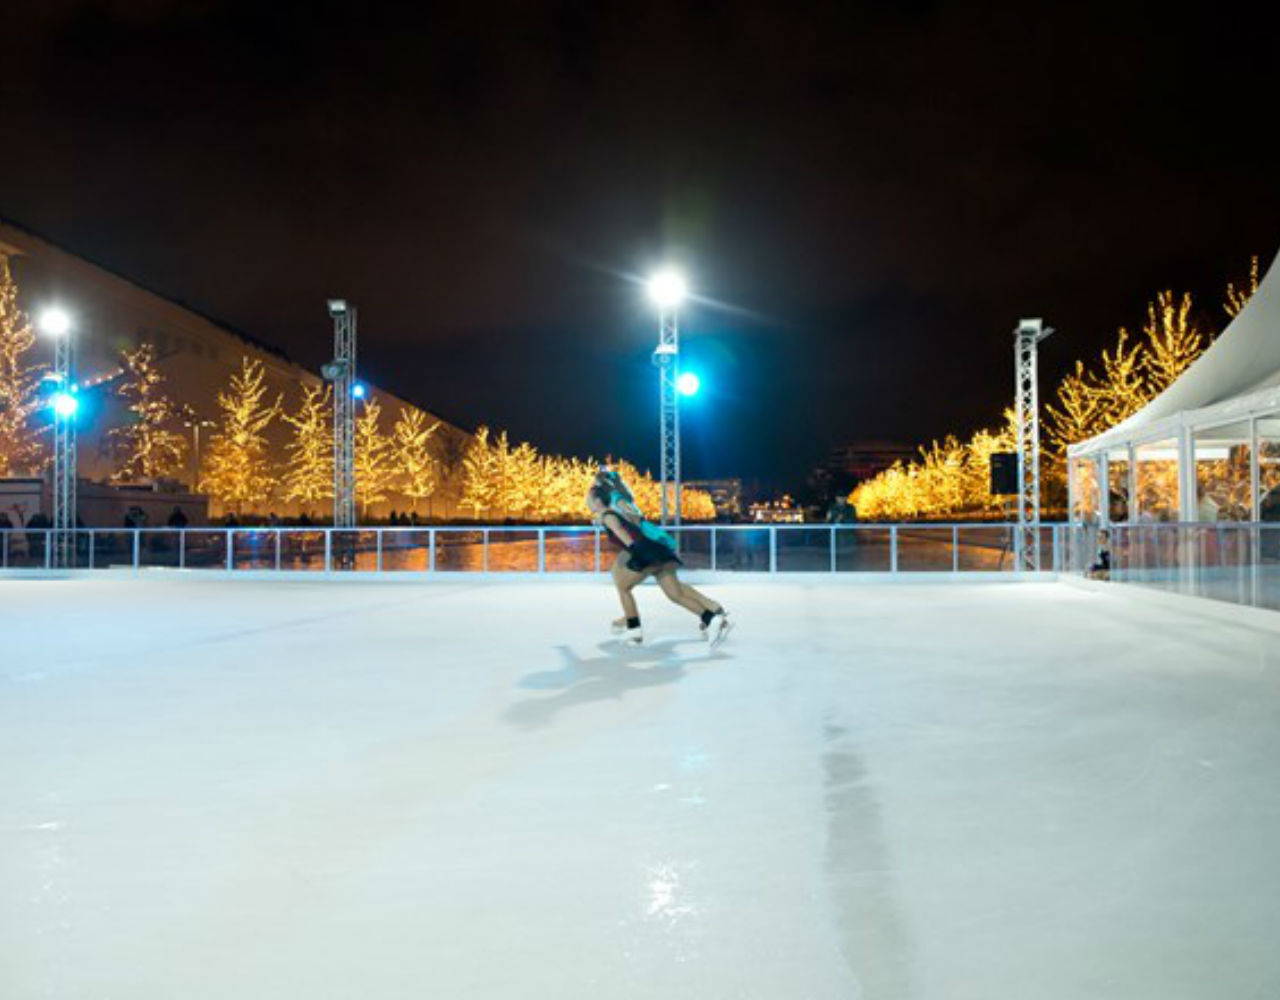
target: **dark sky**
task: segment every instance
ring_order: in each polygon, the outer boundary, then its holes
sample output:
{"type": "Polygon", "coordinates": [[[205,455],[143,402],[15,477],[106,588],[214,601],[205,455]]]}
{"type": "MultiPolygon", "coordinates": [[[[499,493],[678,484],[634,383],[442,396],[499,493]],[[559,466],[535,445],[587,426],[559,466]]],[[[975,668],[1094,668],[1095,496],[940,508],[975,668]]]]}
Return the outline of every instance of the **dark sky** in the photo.
{"type": "Polygon", "coordinates": [[[912,443],[994,422],[1012,394],[1012,330],[1020,315],[1041,315],[1060,332],[1041,351],[1045,383],[1142,320],[1146,299],[1166,285],[1197,292],[1218,320],[1221,287],[1259,253],[1267,263],[1280,245],[1280,183],[1265,138],[1274,128],[1277,75],[1273,37],[1238,9],[1218,4],[1184,20],[1160,5],[875,3],[467,3],[433,10],[426,3],[45,1],[7,6],[0,35],[0,214],[318,366],[332,345],[323,299],[340,293],[359,305],[363,374],[462,423],[500,425],[544,449],[582,455],[618,452],[656,463],[655,321],[634,279],[665,258],[681,261],[702,297],[683,317],[685,365],[700,370],[709,391],[684,410],[686,476],[738,474],[790,486],[835,443],[874,437],[912,443]]]}

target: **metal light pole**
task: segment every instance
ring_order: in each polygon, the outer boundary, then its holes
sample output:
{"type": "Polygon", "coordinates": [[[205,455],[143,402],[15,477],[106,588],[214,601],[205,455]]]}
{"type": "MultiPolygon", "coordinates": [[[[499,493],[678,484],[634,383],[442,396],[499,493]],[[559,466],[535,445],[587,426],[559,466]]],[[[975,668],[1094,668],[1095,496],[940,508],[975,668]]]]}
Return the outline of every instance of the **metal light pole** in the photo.
{"type": "Polygon", "coordinates": [[[678,272],[668,269],[656,274],[648,283],[649,296],[659,308],[659,341],[653,355],[653,363],[659,368],[660,398],[660,466],[661,524],[681,523],[681,488],[679,408],[678,404],[679,344],[677,310],[687,291],[684,279],[678,272]]]}
{"type": "Polygon", "coordinates": [[[322,368],[322,375],[333,384],[334,423],[333,446],[334,501],[333,506],[333,523],[335,528],[353,528],[356,524],[355,489],[355,406],[357,329],[355,308],[341,299],[329,299],[328,310],[334,324],[334,360],[322,368]]]}
{"type": "Polygon", "coordinates": [[[49,308],[40,315],[37,326],[54,341],[53,379],[55,386],[52,398],[54,439],[53,452],[52,513],[52,554],[54,567],[69,567],[73,565],[75,552],[77,455],[75,414],[78,407],[74,377],[74,345],[71,317],[61,309],[49,308]]]}
{"type": "Polygon", "coordinates": [[[200,455],[201,449],[201,428],[210,428],[216,426],[216,421],[200,418],[191,407],[185,406],[183,426],[192,430],[193,438],[193,466],[191,474],[191,489],[193,493],[198,491],[199,487],[200,455]]]}
{"type": "Polygon", "coordinates": [[[1015,356],[1018,475],[1018,524],[1015,542],[1015,552],[1018,568],[1025,571],[1038,571],[1040,567],[1040,462],[1037,366],[1038,344],[1055,331],[1045,326],[1040,318],[1020,319],[1015,335],[1015,356]]]}

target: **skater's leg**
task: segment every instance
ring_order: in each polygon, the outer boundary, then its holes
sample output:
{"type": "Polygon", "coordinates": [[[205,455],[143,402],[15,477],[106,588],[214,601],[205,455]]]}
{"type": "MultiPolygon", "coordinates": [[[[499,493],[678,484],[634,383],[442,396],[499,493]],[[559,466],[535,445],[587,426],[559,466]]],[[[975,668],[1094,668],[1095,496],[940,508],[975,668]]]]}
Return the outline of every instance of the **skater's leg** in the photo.
{"type": "Polygon", "coordinates": [[[710,611],[714,613],[722,610],[722,606],[697,590],[691,586],[681,581],[680,584],[681,589],[685,596],[694,600],[700,605],[700,609],[710,611]]]}
{"type": "Polygon", "coordinates": [[[624,614],[624,618],[629,620],[639,618],[639,610],[633,594],[634,587],[644,579],[643,575],[630,570],[624,563],[624,554],[620,554],[612,567],[611,574],[618,592],[624,614]]]}
{"type": "Polygon", "coordinates": [[[662,568],[657,574],[657,581],[665,596],[673,602],[685,608],[695,615],[701,616],[704,611],[708,609],[698,600],[686,593],[687,588],[682,584],[673,568],[662,568]]]}

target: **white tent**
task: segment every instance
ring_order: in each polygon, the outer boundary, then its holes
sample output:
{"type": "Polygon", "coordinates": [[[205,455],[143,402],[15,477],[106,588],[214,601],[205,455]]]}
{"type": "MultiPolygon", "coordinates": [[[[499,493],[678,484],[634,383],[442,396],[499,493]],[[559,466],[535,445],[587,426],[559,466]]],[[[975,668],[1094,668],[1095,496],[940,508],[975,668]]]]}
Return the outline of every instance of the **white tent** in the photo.
{"type": "Polygon", "coordinates": [[[1179,520],[1183,521],[1280,520],[1280,254],[1247,304],[1205,353],[1165,391],[1136,414],[1101,435],[1069,447],[1072,519],[1083,521],[1179,520]]]}

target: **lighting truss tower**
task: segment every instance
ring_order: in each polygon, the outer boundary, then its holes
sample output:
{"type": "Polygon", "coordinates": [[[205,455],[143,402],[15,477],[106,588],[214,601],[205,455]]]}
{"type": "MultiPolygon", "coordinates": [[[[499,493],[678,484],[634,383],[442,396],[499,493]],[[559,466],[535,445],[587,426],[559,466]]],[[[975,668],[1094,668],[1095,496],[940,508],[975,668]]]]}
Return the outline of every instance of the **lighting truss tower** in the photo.
{"type": "Polygon", "coordinates": [[[69,330],[55,338],[54,378],[55,382],[52,505],[53,548],[52,552],[54,565],[60,567],[74,566],[75,549],[77,458],[75,408],[74,341],[69,330]]]}
{"type": "Polygon", "coordinates": [[[1040,567],[1039,529],[1040,525],[1040,460],[1037,361],[1038,345],[1054,331],[1044,326],[1041,318],[1020,319],[1015,335],[1015,350],[1018,477],[1017,520],[1015,551],[1018,568],[1025,571],[1038,571],[1040,567]]]}
{"type": "Polygon", "coordinates": [[[334,359],[321,370],[333,386],[334,425],[333,430],[334,528],[353,528],[356,524],[355,487],[355,397],[357,350],[356,309],[340,299],[332,299],[327,301],[329,313],[334,323],[334,359]]]}
{"type": "Polygon", "coordinates": [[[679,377],[679,343],[676,305],[662,305],[660,312],[660,332],[659,343],[653,355],[654,364],[658,367],[660,378],[660,449],[661,523],[679,525],[681,520],[681,501],[680,436],[677,382],[679,377]]]}

